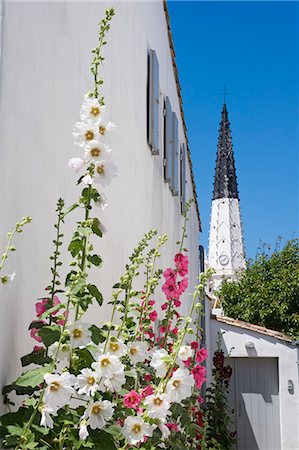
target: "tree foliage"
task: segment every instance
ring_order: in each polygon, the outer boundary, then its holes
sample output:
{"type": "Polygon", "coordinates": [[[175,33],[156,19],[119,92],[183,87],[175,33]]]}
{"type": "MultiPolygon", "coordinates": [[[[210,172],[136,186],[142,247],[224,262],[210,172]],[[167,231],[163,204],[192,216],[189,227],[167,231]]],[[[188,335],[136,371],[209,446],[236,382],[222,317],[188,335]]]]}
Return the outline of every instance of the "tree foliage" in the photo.
{"type": "Polygon", "coordinates": [[[289,335],[295,339],[299,339],[299,239],[294,239],[287,242],[281,250],[277,249],[271,254],[262,253],[257,255],[255,259],[250,262],[245,270],[237,281],[224,281],[218,293],[220,299],[224,310],[225,315],[282,332],[289,335]]]}

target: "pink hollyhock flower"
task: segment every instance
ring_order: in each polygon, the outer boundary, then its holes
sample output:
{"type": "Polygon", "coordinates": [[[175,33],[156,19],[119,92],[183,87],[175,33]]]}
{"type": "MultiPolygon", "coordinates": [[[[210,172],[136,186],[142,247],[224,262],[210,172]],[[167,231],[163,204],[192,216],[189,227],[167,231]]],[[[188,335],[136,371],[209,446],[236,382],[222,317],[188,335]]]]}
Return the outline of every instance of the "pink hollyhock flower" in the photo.
{"type": "Polygon", "coordinates": [[[144,380],[148,382],[150,382],[152,379],[152,375],[148,374],[145,374],[144,376],[144,380]]]}
{"type": "Polygon", "coordinates": [[[148,396],[153,394],[154,392],[154,390],[151,385],[148,385],[148,386],[142,389],[140,393],[142,399],[143,399],[148,396]]]}
{"type": "Polygon", "coordinates": [[[200,363],[207,359],[208,355],[208,353],[206,349],[204,348],[202,348],[196,352],[196,356],[195,358],[197,363],[200,363]]]}
{"type": "Polygon", "coordinates": [[[165,279],[167,282],[172,280],[174,284],[175,280],[176,282],[177,273],[171,268],[167,268],[163,273],[163,275],[165,279]]]}
{"type": "Polygon", "coordinates": [[[138,408],[139,405],[141,401],[141,397],[140,396],[136,391],[132,390],[124,396],[124,403],[126,407],[135,409],[138,408]]]}
{"type": "Polygon", "coordinates": [[[164,334],[166,331],[166,327],[162,326],[161,327],[160,325],[159,330],[161,333],[162,334],[164,334]]]}
{"type": "Polygon", "coordinates": [[[175,255],[174,260],[176,266],[178,270],[180,276],[184,276],[188,274],[188,268],[189,262],[188,257],[182,254],[183,253],[179,253],[175,255]]]}
{"type": "Polygon", "coordinates": [[[162,304],[161,308],[162,310],[166,310],[168,308],[168,304],[167,303],[163,303],[165,304],[162,304]]]}
{"type": "Polygon", "coordinates": [[[205,376],[206,372],[206,368],[203,366],[198,365],[193,368],[192,371],[191,371],[195,381],[196,385],[196,386],[199,390],[206,379],[205,376]]]}
{"type": "Polygon", "coordinates": [[[174,311],[174,313],[178,319],[179,318],[182,316],[176,311],[174,311]]]}
{"type": "Polygon", "coordinates": [[[172,333],[176,335],[178,334],[178,329],[179,328],[175,327],[172,329],[172,333]]]}
{"type": "Polygon", "coordinates": [[[186,360],[184,361],[183,362],[187,368],[189,368],[191,363],[191,357],[186,360]]]}
{"type": "Polygon", "coordinates": [[[38,342],[42,342],[42,337],[38,335],[39,329],[33,328],[30,331],[30,336],[38,342]]]}
{"type": "Polygon", "coordinates": [[[180,431],[178,429],[178,425],[174,423],[167,423],[166,425],[169,429],[174,431],[176,432],[180,431]]]}
{"type": "Polygon", "coordinates": [[[199,404],[202,404],[204,401],[203,397],[199,396],[198,395],[197,401],[198,399],[199,404]]]}
{"type": "MultiPolygon", "coordinates": [[[[50,303],[50,299],[45,298],[40,301],[42,302],[37,302],[35,306],[37,317],[41,316],[41,315],[48,310],[51,306],[48,307],[48,303],[50,303]]],[[[57,296],[54,296],[53,300],[53,304],[52,306],[55,306],[61,303],[57,296]]],[[[53,315],[57,314],[58,310],[52,313],[53,315]]]]}
{"type": "Polygon", "coordinates": [[[153,306],[155,303],[155,301],[154,300],[150,300],[148,303],[149,306],[153,306]]]}
{"type": "Polygon", "coordinates": [[[174,300],[174,304],[176,307],[180,307],[181,305],[181,301],[176,299],[174,300]]]}
{"type": "Polygon", "coordinates": [[[156,311],[154,311],[156,310],[152,311],[149,315],[150,320],[153,322],[156,320],[158,315],[156,311]]]}
{"type": "Polygon", "coordinates": [[[176,284],[166,282],[166,283],[163,284],[162,289],[167,299],[167,300],[174,299],[178,299],[180,295],[180,292],[176,284]]]}
{"type": "Polygon", "coordinates": [[[182,279],[178,284],[178,290],[180,295],[187,289],[188,285],[188,278],[186,277],[182,279]]]}
{"type": "Polygon", "coordinates": [[[192,341],[190,345],[193,350],[197,350],[199,347],[199,343],[195,341],[192,341]]]}

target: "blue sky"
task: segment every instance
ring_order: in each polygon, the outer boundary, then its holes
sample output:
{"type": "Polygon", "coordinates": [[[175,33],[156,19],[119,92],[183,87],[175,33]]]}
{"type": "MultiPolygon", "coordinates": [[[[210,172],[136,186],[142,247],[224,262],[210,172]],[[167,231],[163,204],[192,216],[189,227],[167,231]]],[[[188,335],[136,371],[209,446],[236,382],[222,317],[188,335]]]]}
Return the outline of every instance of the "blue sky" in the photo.
{"type": "Polygon", "coordinates": [[[254,257],[260,240],[274,246],[278,235],[283,236],[285,240],[299,235],[299,191],[298,186],[299,164],[299,125],[298,116],[299,92],[299,3],[291,2],[203,2],[169,1],[168,5],[183,97],[187,128],[195,174],[203,229],[201,241],[207,247],[214,172],[219,124],[223,100],[222,92],[225,84],[228,92],[227,103],[235,153],[247,257],[254,257]]]}

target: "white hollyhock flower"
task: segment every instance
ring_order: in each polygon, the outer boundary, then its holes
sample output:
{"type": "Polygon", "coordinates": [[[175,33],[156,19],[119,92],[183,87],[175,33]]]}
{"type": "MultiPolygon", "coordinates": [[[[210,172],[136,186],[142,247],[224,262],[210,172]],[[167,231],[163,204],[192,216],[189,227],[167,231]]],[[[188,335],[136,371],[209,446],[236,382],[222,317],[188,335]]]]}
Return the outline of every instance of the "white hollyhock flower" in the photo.
{"type": "Polygon", "coordinates": [[[162,420],[166,418],[166,416],[170,414],[169,407],[170,409],[170,405],[169,396],[166,394],[152,394],[154,395],[147,396],[144,402],[148,409],[148,413],[149,417],[162,420]]]}
{"type": "Polygon", "coordinates": [[[72,346],[76,348],[80,347],[84,347],[88,345],[91,341],[91,333],[89,329],[90,325],[91,324],[87,324],[80,321],[76,321],[69,327],[70,335],[70,341],[72,346]]]}
{"type": "Polygon", "coordinates": [[[185,399],[191,396],[192,390],[193,385],[194,387],[194,381],[193,377],[188,370],[179,368],[174,373],[168,382],[166,388],[166,392],[169,396],[171,402],[180,402],[185,399]]]}
{"type": "Polygon", "coordinates": [[[126,438],[129,444],[134,445],[139,442],[143,442],[145,437],[152,436],[153,431],[156,427],[155,425],[151,425],[143,420],[141,417],[130,416],[125,419],[123,428],[122,429],[122,433],[126,438]]]}
{"type": "Polygon", "coordinates": [[[101,391],[120,392],[121,390],[123,385],[125,384],[126,380],[124,374],[124,370],[122,369],[112,374],[112,376],[103,378],[101,381],[99,390],[100,389],[101,391]]]}
{"type": "Polygon", "coordinates": [[[79,437],[81,440],[85,440],[88,436],[89,435],[86,422],[84,421],[80,423],[79,433],[79,437]]]}
{"type": "Polygon", "coordinates": [[[99,124],[99,130],[100,138],[103,142],[110,143],[110,134],[116,129],[115,124],[110,121],[105,120],[101,120],[99,124]]]}
{"type": "Polygon", "coordinates": [[[47,385],[44,395],[44,401],[47,407],[51,409],[56,412],[59,408],[69,403],[72,395],[75,391],[74,392],[73,386],[76,381],[76,377],[65,371],[62,375],[56,374],[47,374],[43,377],[47,385]]]}
{"type": "Polygon", "coordinates": [[[97,140],[92,140],[86,145],[85,150],[85,154],[84,158],[86,162],[97,161],[101,160],[104,154],[107,153],[111,152],[111,150],[105,143],[96,141],[97,140]]]}
{"type": "Polygon", "coordinates": [[[54,410],[48,406],[47,405],[43,405],[43,406],[41,409],[41,418],[40,425],[45,427],[46,428],[53,428],[54,424],[53,420],[50,414],[54,414],[54,410]]]}
{"type": "Polygon", "coordinates": [[[86,185],[91,185],[93,184],[93,180],[90,174],[88,173],[82,178],[82,182],[86,185]]]}
{"type": "Polygon", "coordinates": [[[95,402],[88,407],[83,417],[87,419],[91,429],[102,429],[106,424],[112,417],[114,412],[114,404],[107,400],[102,400],[104,401],[99,401],[95,402]]]}
{"type": "Polygon", "coordinates": [[[95,201],[95,206],[99,207],[103,212],[107,207],[108,205],[108,201],[107,198],[105,194],[101,192],[100,194],[100,198],[96,203],[95,201]]]}
{"type": "Polygon", "coordinates": [[[79,172],[82,167],[84,166],[85,162],[82,158],[72,158],[68,161],[68,165],[69,167],[77,172],[79,172]]]}
{"type": "Polygon", "coordinates": [[[97,124],[90,120],[89,120],[85,122],[76,122],[73,128],[73,132],[74,140],[75,144],[81,146],[79,147],[83,147],[86,145],[91,141],[96,140],[98,141],[100,137],[99,135],[98,128],[97,124]]]}
{"type": "Polygon", "coordinates": [[[58,353],[57,352],[58,346],[58,342],[54,342],[48,349],[48,355],[52,358],[56,357],[58,362],[62,362],[66,367],[69,364],[71,355],[71,349],[70,345],[66,344],[61,344],[58,353]]]}
{"type": "Polygon", "coordinates": [[[186,345],[182,345],[180,349],[178,354],[179,358],[183,361],[185,361],[192,357],[193,355],[193,351],[191,347],[186,345]]]}
{"type": "Polygon", "coordinates": [[[80,116],[82,120],[87,120],[89,119],[94,121],[97,123],[103,118],[105,110],[105,106],[100,105],[99,101],[95,98],[89,97],[86,95],[84,98],[83,103],[81,107],[80,116]]]}
{"type": "Polygon", "coordinates": [[[97,383],[97,373],[88,368],[86,368],[81,370],[81,375],[80,373],[77,377],[77,382],[75,386],[78,390],[79,395],[83,395],[85,394],[89,396],[93,396],[96,391],[98,390],[99,386],[97,383]]]}
{"type": "Polygon", "coordinates": [[[103,154],[101,160],[95,162],[94,179],[95,182],[101,184],[105,186],[110,184],[112,179],[117,176],[118,170],[117,172],[117,167],[110,157],[105,155],[108,155],[103,154]]]}
{"type": "MultiPolygon", "coordinates": [[[[127,347],[122,341],[122,340],[114,338],[110,338],[108,343],[106,347],[106,353],[110,353],[110,354],[118,357],[118,358],[123,356],[125,355],[127,351],[127,347]]],[[[102,353],[104,351],[105,343],[99,345],[99,349],[102,353]]]]}
{"type": "Polygon", "coordinates": [[[160,377],[160,378],[165,376],[167,371],[167,363],[162,359],[168,356],[169,356],[166,350],[164,349],[159,349],[154,352],[150,364],[155,370],[158,377],[160,377]]]}
{"type": "Polygon", "coordinates": [[[99,377],[103,376],[112,377],[114,373],[119,372],[117,371],[123,370],[123,365],[117,357],[113,355],[105,353],[97,357],[97,361],[91,364],[91,366],[96,372],[99,377]]]}
{"type": "Polygon", "coordinates": [[[128,354],[132,364],[136,364],[136,363],[145,361],[148,357],[148,346],[145,342],[136,341],[128,343],[128,354]]]}

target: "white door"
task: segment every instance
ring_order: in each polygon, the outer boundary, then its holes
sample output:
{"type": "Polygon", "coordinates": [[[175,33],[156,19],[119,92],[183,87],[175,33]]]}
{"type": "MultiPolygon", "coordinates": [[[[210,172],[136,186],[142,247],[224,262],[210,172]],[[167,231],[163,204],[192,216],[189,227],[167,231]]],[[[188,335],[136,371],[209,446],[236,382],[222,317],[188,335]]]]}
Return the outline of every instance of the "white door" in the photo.
{"type": "Polygon", "coordinates": [[[232,366],[233,372],[230,387],[230,397],[229,399],[230,407],[234,414],[233,428],[237,431],[238,444],[237,450],[281,450],[280,422],[279,401],[278,366],[277,358],[243,358],[227,358],[227,362],[232,366]]]}

